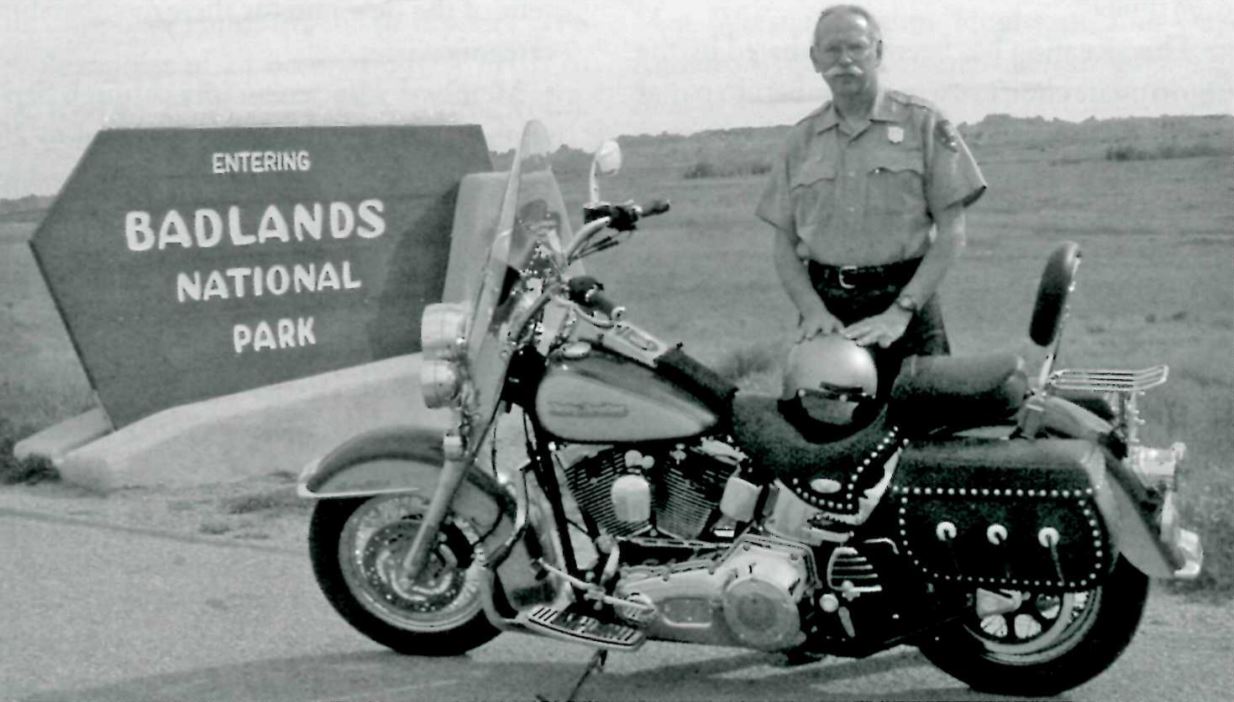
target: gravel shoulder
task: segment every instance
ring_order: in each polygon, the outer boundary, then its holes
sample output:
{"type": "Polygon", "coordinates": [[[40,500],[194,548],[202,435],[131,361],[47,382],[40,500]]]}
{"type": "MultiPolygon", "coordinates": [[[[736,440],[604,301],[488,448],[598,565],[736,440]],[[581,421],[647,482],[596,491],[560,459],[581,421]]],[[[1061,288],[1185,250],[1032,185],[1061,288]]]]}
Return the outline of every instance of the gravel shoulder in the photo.
{"type": "Polygon", "coordinates": [[[265,544],[282,549],[304,550],[312,502],[298,498],[295,493],[295,476],[287,473],[275,473],[239,481],[187,487],[168,487],[146,486],[120,489],[102,494],[62,482],[44,482],[32,485],[15,485],[0,487],[0,509],[38,514],[70,521],[210,540],[265,544]]]}

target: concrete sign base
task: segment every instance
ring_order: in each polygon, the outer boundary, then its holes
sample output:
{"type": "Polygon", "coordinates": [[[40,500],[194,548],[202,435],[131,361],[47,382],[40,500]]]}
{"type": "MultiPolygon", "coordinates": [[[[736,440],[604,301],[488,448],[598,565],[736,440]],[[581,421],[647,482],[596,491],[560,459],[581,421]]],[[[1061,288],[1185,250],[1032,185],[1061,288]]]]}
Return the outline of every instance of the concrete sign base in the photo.
{"type": "Polygon", "coordinates": [[[45,429],[16,443],[14,447],[14,454],[16,458],[23,460],[33,457],[43,457],[59,465],[67,453],[108,434],[114,429],[102,408],[95,407],[77,416],[61,422],[45,429]]]}
{"type": "Polygon", "coordinates": [[[130,486],[180,486],[223,482],[282,471],[294,471],[354,435],[383,426],[413,424],[444,429],[450,419],[447,411],[425,409],[418,381],[420,358],[416,353],[167,409],[76,448],[67,448],[63,442],[77,441],[81,434],[70,430],[93,421],[78,417],[44,431],[22,442],[25,453],[50,457],[65,481],[103,492],[130,486]]]}

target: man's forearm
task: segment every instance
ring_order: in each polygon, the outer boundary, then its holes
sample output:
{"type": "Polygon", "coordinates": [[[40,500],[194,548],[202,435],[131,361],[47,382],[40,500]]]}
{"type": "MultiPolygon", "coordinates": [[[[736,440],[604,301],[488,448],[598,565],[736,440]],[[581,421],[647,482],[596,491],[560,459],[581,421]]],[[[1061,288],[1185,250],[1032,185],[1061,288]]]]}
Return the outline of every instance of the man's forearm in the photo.
{"type": "Polygon", "coordinates": [[[826,308],[815,292],[809,278],[808,271],[796,254],[795,243],[791,235],[777,228],[775,234],[773,257],[776,271],[781,283],[792,302],[803,316],[808,316],[811,312],[826,308]]]}
{"type": "Polygon", "coordinates": [[[910,297],[920,305],[930,298],[937,290],[947,271],[959,256],[965,245],[965,218],[963,206],[957,202],[936,216],[937,236],[927,251],[913,277],[903,290],[902,294],[910,297]]]}

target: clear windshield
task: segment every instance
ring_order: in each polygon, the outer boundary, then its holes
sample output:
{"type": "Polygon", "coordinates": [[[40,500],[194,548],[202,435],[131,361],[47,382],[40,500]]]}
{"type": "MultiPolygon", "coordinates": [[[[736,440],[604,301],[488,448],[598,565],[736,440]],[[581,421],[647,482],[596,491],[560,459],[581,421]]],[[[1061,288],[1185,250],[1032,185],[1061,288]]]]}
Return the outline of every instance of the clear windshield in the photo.
{"type": "Polygon", "coordinates": [[[520,331],[511,327],[511,323],[540,293],[537,283],[543,276],[535,275],[551,266],[545,255],[560,253],[570,237],[569,218],[550,166],[551,147],[547,131],[541,123],[533,121],[526,125],[511,168],[493,242],[489,250],[482,280],[477,290],[467,337],[467,386],[464,392],[464,408],[468,421],[468,447],[476,447],[482,443],[497,408],[514,340],[510,336],[520,331]]]}

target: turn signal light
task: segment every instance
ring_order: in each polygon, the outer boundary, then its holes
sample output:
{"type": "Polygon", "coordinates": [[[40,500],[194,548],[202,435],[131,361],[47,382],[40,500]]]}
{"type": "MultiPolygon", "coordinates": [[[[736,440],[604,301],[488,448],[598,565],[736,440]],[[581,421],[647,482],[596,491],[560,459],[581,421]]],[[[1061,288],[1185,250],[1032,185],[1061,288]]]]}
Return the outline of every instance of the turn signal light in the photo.
{"type": "Polygon", "coordinates": [[[458,395],[461,384],[461,377],[457,364],[452,361],[444,359],[426,359],[422,361],[420,372],[420,379],[421,389],[425,404],[428,408],[433,409],[444,407],[452,403],[458,395]]]}

